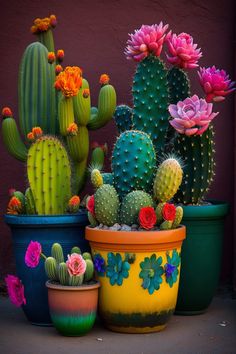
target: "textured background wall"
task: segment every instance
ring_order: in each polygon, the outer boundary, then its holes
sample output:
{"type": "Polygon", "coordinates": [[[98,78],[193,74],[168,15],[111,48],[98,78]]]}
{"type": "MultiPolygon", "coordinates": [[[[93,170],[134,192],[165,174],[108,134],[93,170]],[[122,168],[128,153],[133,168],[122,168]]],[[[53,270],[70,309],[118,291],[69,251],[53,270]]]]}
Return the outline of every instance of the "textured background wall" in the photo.
{"type": "MultiPolygon", "coordinates": [[[[92,0],[46,0],[7,0],[1,8],[0,53],[0,107],[8,105],[12,108],[17,120],[17,79],[19,62],[25,47],[36,38],[28,32],[33,19],[37,17],[44,17],[54,13],[58,19],[58,25],[54,32],[57,49],[64,48],[66,57],[64,64],[69,65],[78,65],[83,68],[85,76],[91,84],[93,103],[96,104],[97,96],[99,87],[98,80],[100,74],[106,72],[111,76],[112,82],[117,89],[118,103],[131,103],[131,86],[135,65],[125,59],[123,52],[127,39],[127,34],[132,32],[143,24],[151,24],[160,22],[169,23],[171,29],[176,33],[187,32],[191,34],[202,49],[204,55],[200,63],[203,67],[215,64],[217,67],[226,69],[233,78],[234,58],[234,11],[233,6],[234,0],[221,1],[217,0],[141,0],[100,0],[96,1],[92,0]]],[[[218,199],[227,201],[233,206],[233,191],[234,185],[233,162],[233,146],[234,112],[233,97],[229,97],[225,103],[215,108],[221,112],[215,122],[217,155],[216,177],[211,190],[210,196],[218,199]]],[[[8,200],[7,191],[11,186],[22,190],[25,182],[25,167],[8,155],[0,138],[0,171],[1,175],[0,192],[0,213],[4,214],[8,200]]],[[[1,219],[0,226],[0,276],[14,270],[11,245],[11,240],[9,231],[1,219]]],[[[224,279],[231,277],[233,258],[233,208],[227,220],[227,227],[224,240],[224,260],[222,268],[222,274],[224,279]]],[[[115,128],[112,122],[107,127],[93,134],[93,139],[101,143],[107,141],[111,149],[115,136],[115,128]]],[[[196,81],[192,86],[193,92],[201,93],[196,81]]],[[[196,79],[196,71],[192,71],[191,76],[196,79]]]]}

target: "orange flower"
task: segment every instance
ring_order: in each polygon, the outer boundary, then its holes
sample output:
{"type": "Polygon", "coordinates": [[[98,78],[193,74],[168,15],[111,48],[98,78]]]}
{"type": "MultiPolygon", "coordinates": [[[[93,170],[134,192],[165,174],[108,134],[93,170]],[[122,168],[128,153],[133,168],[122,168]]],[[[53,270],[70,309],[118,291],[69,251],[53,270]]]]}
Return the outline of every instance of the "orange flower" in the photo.
{"type": "Polygon", "coordinates": [[[58,64],[57,66],[56,64],[55,71],[56,75],[57,75],[61,72],[63,71],[63,67],[62,66],[58,64]]]}
{"type": "Polygon", "coordinates": [[[2,114],[3,118],[12,117],[13,114],[12,113],[11,109],[8,107],[4,107],[2,110],[2,114]]]}
{"type": "Polygon", "coordinates": [[[56,17],[55,15],[51,15],[50,18],[46,17],[47,18],[36,18],[32,27],[31,26],[31,31],[33,34],[37,34],[41,32],[45,32],[52,27],[53,29],[56,25],[57,21],[56,22],[56,17]]]}
{"type": "Polygon", "coordinates": [[[78,131],[78,127],[76,123],[71,123],[67,129],[68,134],[71,135],[77,135],[78,131]]]}
{"type": "Polygon", "coordinates": [[[50,64],[54,62],[56,57],[55,58],[55,53],[53,52],[49,52],[48,55],[48,61],[50,64]]]}
{"type": "Polygon", "coordinates": [[[74,213],[78,211],[79,210],[80,202],[80,197],[76,195],[72,196],[68,203],[68,211],[70,212],[74,212],[74,213]]]}
{"type": "Polygon", "coordinates": [[[54,86],[57,90],[61,90],[64,96],[67,98],[71,97],[76,96],[79,90],[82,85],[82,72],[80,68],[75,66],[71,67],[67,66],[64,71],[59,74],[56,78],[56,82],[55,82],[54,86]]]}
{"type": "Polygon", "coordinates": [[[21,212],[22,207],[22,203],[21,202],[17,197],[13,196],[10,200],[8,204],[7,211],[7,213],[16,214],[20,212],[21,212]]]}
{"type": "Polygon", "coordinates": [[[32,129],[32,133],[34,136],[34,138],[38,138],[42,136],[43,134],[43,132],[41,128],[39,127],[33,127],[32,129]]]}
{"type": "Polygon", "coordinates": [[[102,74],[100,77],[99,83],[102,85],[104,85],[109,84],[110,78],[107,74],[102,74]]]}
{"type": "Polygon", "coordinates": [[[84,98],[88,98],[90,95],[90,90],[88,89],[84,89],[82,93],[84,98]]]}
{"type": "Polygon", "coordinates": [[[55,28],[57,24],[57,20],[55,15],[50,15],[50,21],[51,27],[55,28]]]}
{"type": "Polygon", "coordinates": [[[62,62],[64,58],[64,50],[61,49],[57,51],[57,58],[58,62],[62,62]]]}
{"type": "Polygon", "coordinates": [[[27,135],[27,139],[30,141],[34,141],[35,139],[34,134],[31,132],[30,131],[27,135]]]}

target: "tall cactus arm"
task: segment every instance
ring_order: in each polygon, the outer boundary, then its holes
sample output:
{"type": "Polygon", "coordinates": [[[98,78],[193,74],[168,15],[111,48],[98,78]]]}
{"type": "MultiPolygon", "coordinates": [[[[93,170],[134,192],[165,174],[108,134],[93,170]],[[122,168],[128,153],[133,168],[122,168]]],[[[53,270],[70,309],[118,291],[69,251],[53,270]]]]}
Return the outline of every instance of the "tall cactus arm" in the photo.
{"type": "Polygon", "coordinates": [[[15,121],[13,117],[8,117],[3,119],[2,124],[2,135],[4,144],[11,155],[17,159],[24,162],[27,160],[27,149],[25,145],[22,140],[15,121]]]}
{"type": "Polygon", "coordinates": [[[55,51],[54,42],[53,34],[51,29],[46,30],[48,31],[38,33],[38,38],[39,42],[40,42],[47,48],[49,52],[53,52],[55,51]]]}
{"type": "Polygon", "coordinates": [[[83,161],[74,164],[74,168],[72,178],[72,188],[73,194],[79,194],[80,192],[83,188],[85,184],[87,176],[87,159],[84,159],[83,161]]]}
{"type": "Polygon", "coordinates": [[[59,123],[60,133],[62,136],[66,136],[68,132],[67,133],[67,129],[74,121],[74,116],[73,101],[72,97],[68,98],[61,96],[59,100],[59,113],[58,111],[59,119],[59,123]]]}
{"type": "Polygon", "coordinates": [[[66,140],[68,149],[70,156],[74,162],[75,161],[80,162],[86,159],[87,159],[89,151],[89,136],[87,127],[83,126],[78,126],[78,131],[76,135],[67,135],[66,140]]]}
{"type": "Polygon", "coordinates": [[[84,78],[82,81],[82,86],[78,93],[74,98],[73,96],[73,101],[74,113],[76,122],[80,125],[86,126],[87,125],[90,118],[91,110],[91,101],[88,81],[84,78]]]}
{"type": "Polygon", "coordinates": [[[99,94],[98,103],[98,111],[96,116],[94,109],[91,113],[91,116],[88,125],[88,129],[93,130],[99,129],[100,128],[106,125],[112,118],[115,111],[116,105],[116,92],[113,86],[109,84],[103,86],[102,87],[99,94]]]}

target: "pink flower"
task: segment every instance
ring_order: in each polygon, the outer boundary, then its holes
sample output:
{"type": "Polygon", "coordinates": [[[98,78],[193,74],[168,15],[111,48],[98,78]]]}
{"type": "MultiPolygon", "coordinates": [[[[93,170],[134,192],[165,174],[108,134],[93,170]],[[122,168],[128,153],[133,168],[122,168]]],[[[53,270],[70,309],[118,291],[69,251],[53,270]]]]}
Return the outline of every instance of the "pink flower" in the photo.
{"type": "Polygon", "coordinates": [[[176,104],[178,105],[170,104],[168,109],[171,115],[174,119],[169,122],[175,129],[178,133],[188,135],[186,136],[197,135],[201,135],[205,131],[206,131],[211,121],[217,116],[219,112],[215,113],[212,112],[213,104],[211,103],[207,103],[205,99],[199,99],[197,95],[193,96],[182,101],[180,101],[176,104]]]}
{"type": "Polygon", "coordinates": [[[42,252],[42,248],[40,243],[36,241],[31,241],[27,248],[25,255],[25,263],[28,267],[33,268],[34,268],[39,264],[41,252],[42,252]]]}
{"type": "Polygon", "coordinates": [[[162,26],[164,25],[161,21],[159,25],[156,24],[151,26],[147,25],[142,25],[142,27],[134,32],[134,34],[129,34],[130,38],[127,42],[127,46],[125,50],[125,54],[128,59],[132,59],[137,62],[141,61],[149,55],[152,54],[158,57],[160,56],[165,38],[166,34],[165,33],[169,25],[162,26]]]}
{"type": "Polygon", "coordinates": [[[70,255],[68,255],[68,259],[66,262],[69,274],[72,276],[75,275],[81,275],[85,273],[86,269],[86,263],[82,256],[80,254],[74,253],[70,255]]]}
{"type": "Polygon", "coordinates": [[[193,38],[189,34],[185,33],[180,33],[179,35],[173,34],[169,35],[167,39],[167,43],[170,55],[166,54],[168,62],[180,68],[194,68],[198,67],[197,61],[202,57],[201,49],[197,49],[197,44],[193,44],[193,38]]]}
{"type": "Polygon", "coordinates": [[[210,68],[200,68],[200,70],[198,73],[200,83],[206,95],[206,101],[209,102],[213,101],[218,102],[225,100],[225,96],[235,90],[234,86],[235,82],[232,82],[229,78],[229,74],[228,76],[224,70],[215,69],[217,67],[213,66],[210,68]]]}
{"type": "Polygon", "coordinates": [[[24,304],[25,305],[26,304],[26,300],[24,296],[24,287],[19,278],[15,276],[11,275],[7,275],[7,276],[5,279],[5,280],[7,287],[8,294],[11,301],[15,306],[19,307],[24,304]]]}

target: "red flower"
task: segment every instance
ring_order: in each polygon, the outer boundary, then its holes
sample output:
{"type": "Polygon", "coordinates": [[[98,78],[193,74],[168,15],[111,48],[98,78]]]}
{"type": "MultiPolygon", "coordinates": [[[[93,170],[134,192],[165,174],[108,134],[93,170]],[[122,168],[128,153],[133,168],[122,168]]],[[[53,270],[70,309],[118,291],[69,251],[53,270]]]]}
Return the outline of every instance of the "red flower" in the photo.
{"type": "Polygon", "coordinates": [[[140,226],[147,230],[148,230],[152,229],[155,224],[157,220],[156,214],[154,208],[152,207],[144,207],[140,209],[139,216],[139,220],[140,226]]]}
{"type": "Polygon", "coordinates": [[[39,264],[41,252],[42,252],[42,248],[40,243],[36,241],[31,241],[30,244],[29,244],[25,254],[25,263],[28,267],[33,268],[34,268],[39,264]]]}
{"type": "Polygon", "coordinates": [[[15,276],[11,275],[7,275],[7,276],[5,279],[5,280],[7,287],[8,294],[11,301],[15,306],[20,307],[23,303],[24,305],[26,304],[26,300],[24,294],[24,287],[20,279],[15,276]]]}
{"type": "Polygon", "coordinates": [[[87,209],[95,218],[95,202],[94,195],[92,195],[89,199],[87,203],[87,209]]]}
{"type": "Polygon", "coordinates": [[[11,116],[13,115],[11,109],[8,107],[4,107],[2,110],[2,114],[3,118],[13,117],[11,116]]]}
{"type": "Polygon", "coordinates": [[[176,208],[173,204],[165,203],[164,207],[163,205],[162,214],[163,218],[167,221],[174,221],[176,214],[176,208]]]}

